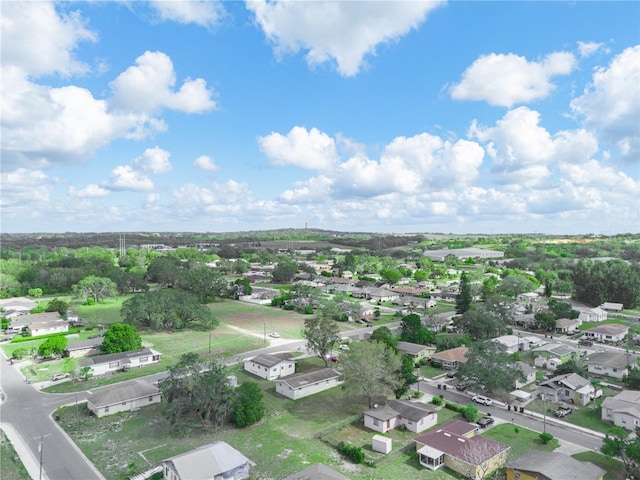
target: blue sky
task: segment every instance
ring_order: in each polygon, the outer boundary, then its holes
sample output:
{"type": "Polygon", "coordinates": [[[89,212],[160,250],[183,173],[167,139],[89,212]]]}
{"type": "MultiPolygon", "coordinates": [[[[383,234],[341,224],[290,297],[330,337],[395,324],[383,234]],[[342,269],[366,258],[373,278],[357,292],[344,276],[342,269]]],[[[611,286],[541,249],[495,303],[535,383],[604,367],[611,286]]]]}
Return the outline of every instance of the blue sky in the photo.
{"type": "Polygon", "coordinates": [[[150,2],[1,2],[2,23],[1,87],[1,216],[3,232],[164,231],[219,232],[309,227],[344,231],[391,232],[609,234],[640,231],[640,4],[636,2],[417,2],[358,1],[150,2]]]}

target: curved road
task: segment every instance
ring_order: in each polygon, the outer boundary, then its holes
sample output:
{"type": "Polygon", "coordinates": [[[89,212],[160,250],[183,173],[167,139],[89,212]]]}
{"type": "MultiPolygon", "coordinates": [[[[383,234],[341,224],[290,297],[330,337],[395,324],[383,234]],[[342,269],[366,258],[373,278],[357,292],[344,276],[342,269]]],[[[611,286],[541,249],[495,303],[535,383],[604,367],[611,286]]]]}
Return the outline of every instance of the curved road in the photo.
{"type": "MultiPolygon", "coordinates": [[[[76,402],[76,394],[47,394],[37,391],[34,386],[25,382],[25,378],[15,368],[11,367],[4,353],[0,359],[0,384],[5,397],[0,409],[2,424],[10,427],[6,429],[9,437],[19,435],[21,442],[12,442],[33,479],[66,480],[80,480],[105,479],[100,473],[59,427],[51,417],[51,413],[59,406],[76,402]],[[40,445],[42,439],[42,462],[40,465],[40,445]],[[25,454],[31,461],[24,461],[25,454]]],[[[85,399],[84,393],[78,393],[77,397],[80,402],[85,399]]]]}

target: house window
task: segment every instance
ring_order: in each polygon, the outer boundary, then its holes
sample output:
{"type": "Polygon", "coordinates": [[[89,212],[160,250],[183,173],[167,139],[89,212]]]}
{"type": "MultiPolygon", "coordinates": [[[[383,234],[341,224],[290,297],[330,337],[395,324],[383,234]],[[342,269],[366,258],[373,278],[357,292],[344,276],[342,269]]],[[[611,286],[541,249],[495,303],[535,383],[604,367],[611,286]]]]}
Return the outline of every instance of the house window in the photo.
{"type": "Polygon", "coordinates": [[[149,396],[149,402],[152,402],[153,400],[153,396],[149,396]]]}
{"type": "Polygon", "coordinates": [[[153,355],[152,359],[154,360],[152,361],[160,361],[160,355],[153,355]]]}
{"type": "Polygon", "coordinates": [[[109,406],[105,407],[104,411],[105,413],[109,413],[109,407],[107,407],[109,406]]]}
{"type": "Polygon", "coordinates": [[[139,362],[142,363],[147,362],[149,361],[149,357],[147,356],[143,357],[140,357],[139,362]]]}
{"type": "Polygon", "coordinates": [[[119,361],[115,361],[117,362],[110,362],[109,364],[109,368],[115,368],[119,367],[119,361]]]}
{"type": "Polygon", "coordinates": [[[379,420],[374,418],[373,421],[374,426],[379,426],[380,423],[379,420]]]}
{"type": "Polygon", "coordinates": [[[121,405],[126,406],[127,402],[126,401],[121,403],[123,404],[121,405]]]}

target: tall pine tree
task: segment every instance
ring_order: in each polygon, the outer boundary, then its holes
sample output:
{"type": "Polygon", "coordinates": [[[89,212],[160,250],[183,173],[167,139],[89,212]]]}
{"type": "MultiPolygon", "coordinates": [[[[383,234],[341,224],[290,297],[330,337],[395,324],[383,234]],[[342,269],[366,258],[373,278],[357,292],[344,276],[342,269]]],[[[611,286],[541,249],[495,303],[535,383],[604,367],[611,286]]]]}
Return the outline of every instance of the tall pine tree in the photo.
{"type": "Polygon", "coordinates": [[[456,314],[463,314],[468,311],[471,305],[472,299],[471,287],[470,282],[468,276],[466,272],[461,275],[461,279],[459,293],[456,302],[456,314]]]}

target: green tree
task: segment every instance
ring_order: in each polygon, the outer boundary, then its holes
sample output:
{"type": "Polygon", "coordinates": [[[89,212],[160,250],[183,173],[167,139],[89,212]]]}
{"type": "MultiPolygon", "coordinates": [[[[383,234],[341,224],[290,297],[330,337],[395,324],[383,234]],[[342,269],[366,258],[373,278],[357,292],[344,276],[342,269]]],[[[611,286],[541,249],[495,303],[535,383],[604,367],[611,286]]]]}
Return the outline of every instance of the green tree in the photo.
{"type": "Polygon", "coordinates": [[[477,420],[478,416],[478,410],[474,404],[468,404],[460,410],[460,412],[465,420],[468,422],[473,423],[477,420]]]}
{"type": "Polygon", "coordinates": [[[459,294],[456,300],[456,314],[464,314],[470,308],[472,300],[471,284],[467,273],[463,273],[461,276],[459,294]]]}
{"type": "Polygon", "coordinates": [[[103,342],[100,346],[100,350],[104,353],[109,354],[130,351],[140,350],[142,347],[142,340],[135,326],[127,324],[115,323],[110,326],[104,334],[104,338],[103,342]]]}
{"type": "Polygon", "coordinates": [[[385,282],[391,284],[395,284],[402,279],[402,274],[395,268],[384,268],[380,270],[380,274],[385,282]]]}
{"type": "Polygon", "coordinates": [[[587,369],[583,362],[578,358],[572,358],[558,366],[554,373],[555,376],[575,373],[582,376],[587,376],[587,369]]]}
{"type": "Polygon", "coordinates": [[[514,389],[515,380],[524,380],[524,375],[522,371],[513,360],[511,355],[506,352],[504,346],[496,342],[488,341],[472,343],[467,354],[465,363],[460,364],[458,371],[458,377],[468,379],[473,388],[480,388],[488,393],[501,392],[508,392],[514,389]]]}
{"type": "Polygon", "coordinates": [[[261,389],[257,383],[252,381],[248,381],[240,385],[236,390],[236,397],[234,402],[233,417],[236,426],[242,428],[254,424],[263,418],[266,410],[265,408],[263,394],[261,389]]]}
{"type": "Polygon", "coordinates": [[[341,340],[339,326],[332,320],[318,316],[314,316],[304,320],[303,336],[306,340],[307,349],[324,361],[325,367],[329,366],[330,355],[333,347],[341,340]]]}
{"type": "Polygon", "coordinates": [[[159,257],[152,260],[147,270],[146,275],[150,282],[157,283],[166,286],[174,286],[178,281],[180,274],[184,267],[181,261],[175,257],[167,256],[159,257]]]}
{"type": "Polygon", "coordinates": [[[415,373],[415,366],[413,360],[410,356],[406,355],[401,355],[402,361],[400,372],[400,375],[402,382],[394,391],[395,396],[398,400],[401,396],[408,392],[411,386],[415,384],[419,380],[415,373]]]}
{"type": "Polygon", "coordinates": [[[370,408],[372,408],[377,399],[384,400],[403,384],[401,372],[402,362],[399,354],[394,351],[383,343],[359,341],[350,343],[350,350],[345,352],[341,356],[341,361],[344,384],[347,390],[363,395],[366,399],[370,408]]]}
{"type": "Polygon", "coordinates": [[[487,301],[487,300],[495,295],[495,290],[497,286],[500,282],[499,279],[494,276],[490,276],[484,279],[482,284],[480,288],[480,294],[483,301],[487,301]]]}
{"type": "Polygon", "coordinates": [[[66,317],[67,313],[69,309],[69,303],[65,301],[55,298],[50,301],[45,309],[46,312],[52,312],[57,311],[62,317],[66,317]]]}
{"type": "Polygon", "coordinates": [[[630,369],[628,375],[624,377],[623,382],[626,387],[631,390],[640,390],[640,369],[636,368],[632,368],[634,369],[630,369]]]}
{"type": "Polygon", "coordinates": [[[79,369],[79,373],[78,374],[80,379],[86,381],[90,379],[93,375],[93,371],[91,367],[89,366],[84,366],[79,369]]]}
{"type": "Polygon", "coordinates": [[[411,314],[404,316],[401,320],[401,327],[400,340],[413,343],[425,345],[435,342],[435,333],[431,331],[423,325],[420,316],[416,314],[411,314]]]}
{"type": "Polygon", "coordinates": [[[68,357],[65,361],[62,368],[62,373],[68,373],[71,377],[74,383],[77,380],[79,372],[79,363],[77,358],[72,357],[68,357]]]}
{"type": "Polygon", "coordinates": [[[91,298],[94,303],[98,303],[107,298],[115,296],[117,293],[117,286],[111,279],[104,277],[88,276],[73,286],[73,291],[76,298],[87,300],[87,298],[91,298]]]}
{"type": "Polygon", "coordinates": [[[495,289],[496,293],[516,298],[523,293],[533,291],[536,287],[536,285],[524,275],[512,274],[504,278],[495,289]]]}
{"type": "Polygon", "coordinates": [[[43,294],[43,290],[40,288],[33,288],[28,290],[28,295],[31,297],[38,298],[42,296],[43,294]]]}
{"type": "Polygon", "coordinates": [[[556,325],[556,319],[555,315],[549,312],[537,312],[534,316],[536,323],[543,329],[548,332],[554,332],[556,325]]]}
{"type": "Polygon", "coordinates": [[[619,458],[624,464],[627,478],[635,480],[640,479],[640,428],[636,427],[635,435],[630,437],[627,431],[621,427],[612,428],[610,433],[604,438],[601,452],[608,457],[619,458]]]}
{"type": "Polygon", "coordinates": [[[382,326],[375,329],[372,333],[371,337],[371,341],[376,341],[384,343],[388,346],[395,349],[397,342],[393,334],[389,328],[385,326],[382,326]]]}
{"type": "Polygon", "coordinates": [[[37,351],[39,355],[46,357],[53,355],[62,356],[67,346],[68,342],[67,338],[63,336],[56,336],[48,338],[39,346],[37,351]]]}
{"type": "Polygon", "coordinates": [[[558,301],[557,299],[551,298],[548,302],[548,306],[555,316],[557,318],[578,319],[580,312],[573,309],[570,303],[558,301]]]}
{"type": "Polygon", "coordinates": [[[280,284],[289,283],[293,277],[296,273],[298,269],[296,262],[291,259],[284,259],[277,263],[276,267],[272,270],[272,279],[273,283],[278,283],[280,284]]]}
{"type": "Polygon", "coordinates": [[[221,273],[210,267],[204,265],[182,271],[178,278],[177,284],[179,288],[196,296],[201,303],[208,303],[228,296],[228,283],[221,273]]]}
{"type": "Polygon", "coordinates": [[[230,386],[227,378],[228,372],[223,366],[214,362],[205,362],[198,354],[188,353],[181,356],[177,364],[168,368],[169,374],[159,385],[167,405],[164,412],[172,426],[181,418],[196,414],[203,424],[209,424],[215,427],[221,427],[232,412],[235,399],[235,392],[230,386]]]}
{"type": "Polygon", "coordinates": [[[218,321],[208,307],[199,303],[197,297],[182,290],[173,288],[153,291],[136,295],[123,302],[121,310],[121,315],[125,323],[155,329],[183,329],[189,327],[212,329],[218,325],[218,321]]]}

